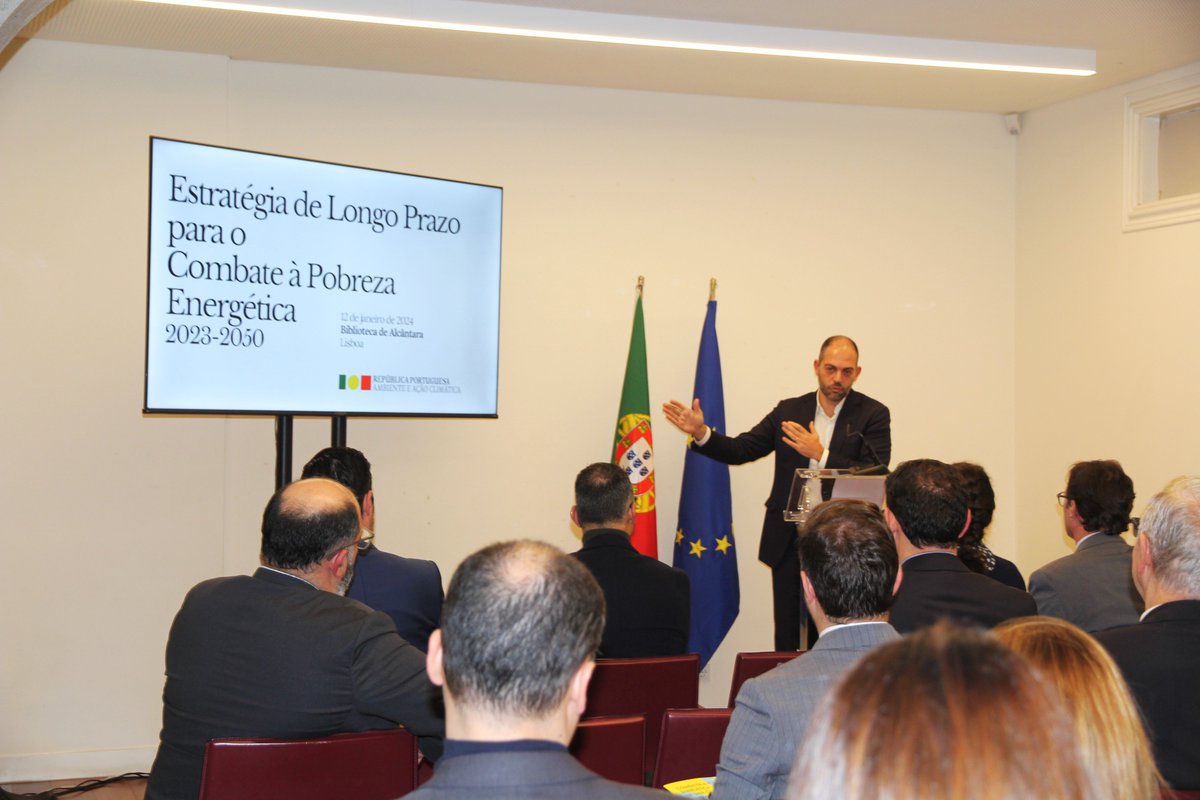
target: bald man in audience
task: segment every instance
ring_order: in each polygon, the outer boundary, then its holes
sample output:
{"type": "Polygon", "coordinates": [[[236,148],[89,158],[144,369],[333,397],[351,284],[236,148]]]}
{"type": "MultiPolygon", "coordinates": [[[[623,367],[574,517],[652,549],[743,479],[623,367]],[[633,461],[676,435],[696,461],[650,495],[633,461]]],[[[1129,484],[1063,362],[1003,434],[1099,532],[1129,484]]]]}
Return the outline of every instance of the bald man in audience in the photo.
{"type": "Polygon", "coordinates": [[[1132,555],[1132,577],[1147,606],[1139,622],[1095,634],[1116,660],[1141,710],[1161,773],[1171,788],[1200,791],[1200,683],[1195,672],[1200,661],[1200,477],[1182,477],[1171,482],[1146,505],[1132,555]]]}
{"type": "Polygon", "coordinates": [[[263,514],[261,565],[254,575],[210,579],[189,591],[173,623],[167,645],[162,732],[146,793],[147,800],[195,800],[199,793],[205,743],[214,738],[246,737],[311,738],[342,732],[404,726],[420,738],[421,750],[434,759],[440,754],[443,731],[439,693],[425,675],[423,654],[400,637],[388,616],[342,596],[352,576],[362,529],[358,501],[344,486],[325,478],[296,481],[273,495],[263,514]]]}
{"type": "Polygon", "coordinates": [[[611,800],[664,796],[644,788],[607,781],[582,767],[566,750],[583,709],[604,622],[604,596],[591,574],[577,561],[546,543],[522,541],[494,544],[466,558],[453,575],[446,598],[442,627],[431,636],[427,664],[431,680],[444,687],[447,729],[446,750],[431,780],[409,796],[415,800],[536,799],[611,800]]]}
{"type": "Polygon", "coordinates": [[[886,504],[885,515],[896,542],[903,578],[890,613],[890,622],[898,632],[908,633],[933,624],[939,619],[946,618],[958,623],[989,628],[1010,618],[1037,614],[1036,604],[1029,594],[970,570],[957,556],[958,543],[966,531],[970,518],[968,503],[957,469],[940,461],[924,459],[904,462],[885,480],[886,504]]]}
{"type": "Polygon", "coordinates": [[[817,506],[808,519],[798,543],[804,601],[820,635],[808,653],[742,685],[723,744],[712,798],[716,800],[777,800],[787,796],[788,777],[811,716],[831,686],[867,651],[901,637],[887,622],[891,601],[899,583],[897,551],[882,513],[875,505],[859,500],[832,500],[817,506]]]}

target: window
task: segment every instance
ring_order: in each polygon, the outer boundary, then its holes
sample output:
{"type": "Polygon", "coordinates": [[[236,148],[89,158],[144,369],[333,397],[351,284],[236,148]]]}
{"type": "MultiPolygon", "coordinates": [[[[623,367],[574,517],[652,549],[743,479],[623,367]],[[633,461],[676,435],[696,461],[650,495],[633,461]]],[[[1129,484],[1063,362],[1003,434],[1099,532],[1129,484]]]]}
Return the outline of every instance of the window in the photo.
{"type": "Polygon", "coordinates": [[[1200,73],[1138,91],[1126,97],[1126,163],[1124,231],[1132,231],[1200,220],[1200,73]]]}

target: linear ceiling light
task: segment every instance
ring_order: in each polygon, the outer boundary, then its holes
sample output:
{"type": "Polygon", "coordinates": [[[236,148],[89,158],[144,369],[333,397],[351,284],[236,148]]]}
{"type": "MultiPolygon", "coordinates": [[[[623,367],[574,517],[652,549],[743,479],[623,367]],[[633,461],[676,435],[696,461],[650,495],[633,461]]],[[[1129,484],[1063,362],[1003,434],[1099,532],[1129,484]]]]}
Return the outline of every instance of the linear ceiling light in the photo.
{"type": "Polygon", "coordinates": [[[1090,50],[864,34],[735,24],[458,0],[356,0],[338,3],[339,12],[323,7],[329,0],[262,0],[253,3],[218,0],[140,0],[160,4],[429,29],[694,50],[876,63],[1060,75],[1086,76],[1095,74],[1095,50],[1090,50]]]}

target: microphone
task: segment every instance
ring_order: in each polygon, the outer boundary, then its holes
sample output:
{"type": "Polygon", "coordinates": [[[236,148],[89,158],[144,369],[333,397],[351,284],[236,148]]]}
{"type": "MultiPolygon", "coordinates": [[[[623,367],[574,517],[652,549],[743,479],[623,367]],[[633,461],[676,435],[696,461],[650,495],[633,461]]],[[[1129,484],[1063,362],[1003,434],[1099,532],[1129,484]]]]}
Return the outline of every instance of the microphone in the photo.
{"type": "Polygon", "coordinates": [[[888,471],[887,465],[883,461],[875,449],[862,433],[858,431],[851,431],[849,425],[847,425],[847,438],[856,437],[862,441],[875,463],[871,465],[855,467],[851,470],[855,475],[886,474],[888,471]]]}

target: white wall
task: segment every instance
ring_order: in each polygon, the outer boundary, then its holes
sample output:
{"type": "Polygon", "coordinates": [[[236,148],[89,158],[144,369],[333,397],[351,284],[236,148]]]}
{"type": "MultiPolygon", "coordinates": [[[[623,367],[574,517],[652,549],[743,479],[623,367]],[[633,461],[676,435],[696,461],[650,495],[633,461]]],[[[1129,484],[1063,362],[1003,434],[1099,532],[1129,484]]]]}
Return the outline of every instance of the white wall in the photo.
{"type": "Polygon", "coordinates": [[[1053,495],[1064,487],[1069,466],[1079,460],[1115,458],[1132,478],[1137,496],[1134,513],[1173,476],[1196,473],[1200,431],[1192,422],[1200,395],[1196,311],[1200,288],[1200,223],[1121,233],[1125,96],[1129,92],[1200,71],[1200,63],[1186,68],[1025,115],[1018,152],[1017,239],[1017,446],[1019,563],[1026,571],[1071,551],[1053,495]]]}
{"type": "MultiPolygon", "coordinates": [[[[638,275],[644,275],[652,402],[689,393],[710,275],[720,280],[720,331],[730,427],[749,428],[782,397],[811,390],[810,364],[820,339],[837,331],[855,336],[862,349],[861,389],[892,406],[896,461],[919,456],[978,460],[992,473],[1001,505],[991,538],[998,552],[1018,554],[1012,502],[1016,489],[1016,143],[996,116],[800,104],[510,84],[224,61],[218,58],[36,41],[26,43],[0,72],[0,311],[8,433],[1,483],[6,501],[6,577],[1,583],[0,782],[147,769],[159,726],[163,644],[183,593],[201,578],[254,569],[259,515],[272,486],[272,420],[142,416],[148,135],[152,134],[505,186],[500,417],[496,420],[350,420],[349,436],[375,463],[381,545],[440,562],[447,577],[462,556],[499,537],[532,536],[576,548],[567,517],[574,473],[610,451],[638,275]]],[[[702,685],[702,703],[724,704],[733,652],[771,647],[769,571],[753,559],[772,466],[766,461],[732,471],[744,611],[702,685]]],[[[678,498],[684,439],[656,414],[660,548],[668,555],[678,498]]],[[[326,420],[297,421],[298,462],[327,441],[326,420]]]]}

